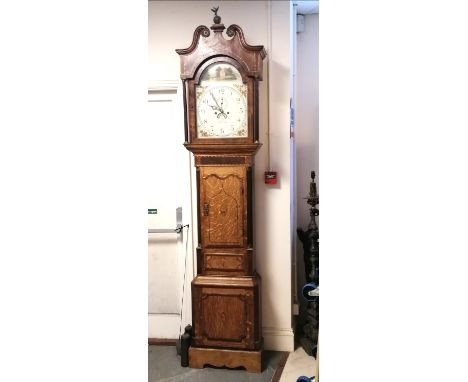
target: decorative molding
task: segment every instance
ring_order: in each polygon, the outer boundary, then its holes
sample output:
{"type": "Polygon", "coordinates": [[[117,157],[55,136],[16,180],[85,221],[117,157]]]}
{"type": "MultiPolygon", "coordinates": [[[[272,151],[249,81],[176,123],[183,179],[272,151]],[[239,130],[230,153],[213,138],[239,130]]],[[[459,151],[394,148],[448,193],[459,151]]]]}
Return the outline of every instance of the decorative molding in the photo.
{"type": "Polygon", "coordinates": [[[176,52],[180,55],[186,55],[192,52],[196,47],[201,36],[205,37],[205,38],[210,36],[210,31],[207,26],[201,25],[195,29],[193,36],[193,39],[191,44],[188,48],[182,49],[176,49],[176,52]]]}
{"type": "Polygon", "coordinates": [[[259,52],[260,55],[263,60],[266,56],[266,52],[263,46],[264,45],[249,45],[246,41],[243,31],[241,27],[235,24],[232,24],[227,28],[226,33],[229,37],[233,37],[237,34],[239,38],[240,43],[244,49],[255,52],[259,52]]]}
{"type": "Polygon", "coordinates": [[[189,367],[194,368],[201,369],[207,364],[218,367],[223,367],[234,368],[242,366],[250,373],[261,373],[262,369],[262,364],[261,360],[262,350],[254,351],[227,349],[196,347],[191,346],[189,349],[189,367]]]}
{"type": "Polygon", "coordinates": [[[177,96],[178,88],[180,81],[172,80],[150,80],[148,86],[148,102],[173,102],[177,96]]]}
{"type": "Polygon", "coordinates": [[[228,36],[233,38],[227,39],[222,36],[222,31],[225,29],[224,24],[215,24],[210,28],[216,33],[206,35],[209,31],[206,26],[200,26],[194,31],[192,43],[188,48],[180,49],[175,49],[181,58],[181,79],[194,79],[197,69],[199,74],[203,68],[199,67],[201,63],[213,58],[221,56],[226,56],[234,59],[238,62],[243,64],[247,75],[253,77],[258,80],[262,80],[262,74],[263,66],[262,62],[266,55],[264,47],[260,45],[249,45],[246,41],[241,27],[235,24],[228,27],[228,36]],[[198,51],[196,60],[193,56],[194,51],[198,51]],[[199,38],[202,34],[205,38],[199,38]]]}
{"type": "Polygon", "coordinates": [[[173,92],[173,93],[177,92],[177,89],[181,82],[180,80],[149,80],[148,87],[148,93],[158,93],[162,92],[164,93],[169,92],[173,92]]]}
{"type": "Polygon", "coordinates": [[[263,327],[263,331],[264,345],[265,350],[282,351],[290,352],[294,352],[294,332],[292,328],[283,328],[267,327],[263,327]]]}
{"type": "Polygon", "coordinates": [[[195,154],[205,154],[210,149],[212,154],[253,154],[260,148],[262,144],[258,143],[248,144],[250,143],[242,144],[228,144],[229,139],[217,139],[216,142],[208,143],[184,143],[184,146],[189,150],[195,154]]]}

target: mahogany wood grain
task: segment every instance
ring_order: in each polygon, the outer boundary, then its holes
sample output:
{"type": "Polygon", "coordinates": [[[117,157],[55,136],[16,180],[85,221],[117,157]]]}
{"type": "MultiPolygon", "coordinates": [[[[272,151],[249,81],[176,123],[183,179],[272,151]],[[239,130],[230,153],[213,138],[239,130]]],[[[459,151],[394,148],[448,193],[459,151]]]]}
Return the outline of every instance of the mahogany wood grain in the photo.
{"type": "Polygon", "coordinates": [[[237,25],[232,25],[228,27],[227,33],[232,32],[233,35],[231,39],[225,39],[222,33],[225,28],[223,24],[211,26],[212,32],[205,26],[200,26],[196,28],[191,45],[185,49],[175,49],[181,59],[181,79],[194,77],[199,66],[209,58],[216,56],[225,56],[230,57],[242,64],[243,71],[248,75],[262,80],[263,60],[266,56],[266,52],[263,46],[251,46],[246,41],[242,29],[237,25]]]}
{"type": "Polygon", "coordinates": [[[237,68],[242,77],[243,82],[247,85],[248,138],[215,139],[207,144],[221,144],[252,144],[258,141],[258,120],[259,116],[258,103],[258,81],[262,79],[263,63],[266,53],[263,46],[253,46],[246,43],[242,29],[237,25],[231,25],[227,31],[232,39],[227,39],[222,35],[225,28],[223,24],[211,26],[212,33],[206,26],[199,26],[194,33],[192,43],[187,49],[175,49],[180,56],[181,72],[180,76],[186,85],[187,97],[187,103],[184,107],[185,117],[187,121],[190,144],[198,144],[205,145],[207,140],[197,138],[196,127],[196,96],[195,87],[199,82],[203,72],[209,65],[221,62],[229,63],[237,68]]]}

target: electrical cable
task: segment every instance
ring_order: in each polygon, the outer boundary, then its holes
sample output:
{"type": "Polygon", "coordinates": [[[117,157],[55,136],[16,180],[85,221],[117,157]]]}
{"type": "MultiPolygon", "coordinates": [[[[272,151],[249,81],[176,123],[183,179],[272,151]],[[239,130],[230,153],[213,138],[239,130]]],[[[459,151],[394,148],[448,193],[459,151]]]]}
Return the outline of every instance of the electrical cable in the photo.
{"type": "Polygon", "coordinates": [[[179,336],[179,340],[181,340],[181,336],[182,334],[181,330],[182,328],[183,312],[184,296],[185,292],[186,276],[187,264],[188,250],[189,230],[189,224],[186,224],[186,225],[179,227],[179,233],[181,232],[183,228],[187,228],[186,236],[185,257],[184,274],[183,278],[182,295],[181,304],[180,319],[179,336]]]}
{"type": "Polygon", "coordinates": [[[270,140],[270,103],[271,99],[270,92],[270,64],[272,60],[273,55],[272,54],[272,9],[271,0],[268,3],[268,20],[267,27],[268,49],[268,54],[266,64],[267,79],[266,83],[267,101],[267,106],[266,104],[267,111],[266,115],[267,143],[267,165],[268,171],[271,171],[271,165],[270,140]]]}

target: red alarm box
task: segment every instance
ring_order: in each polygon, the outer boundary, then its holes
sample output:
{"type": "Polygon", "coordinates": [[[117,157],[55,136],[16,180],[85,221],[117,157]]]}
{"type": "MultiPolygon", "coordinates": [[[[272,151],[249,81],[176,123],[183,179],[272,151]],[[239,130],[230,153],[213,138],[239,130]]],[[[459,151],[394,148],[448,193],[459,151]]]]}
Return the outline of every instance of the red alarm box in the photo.
{"type": "Polygon", "coordinates": [[[265,172],[265,184],[277,184],[277,172],[273,172],[269,171],[271,172],[265,172]]]}

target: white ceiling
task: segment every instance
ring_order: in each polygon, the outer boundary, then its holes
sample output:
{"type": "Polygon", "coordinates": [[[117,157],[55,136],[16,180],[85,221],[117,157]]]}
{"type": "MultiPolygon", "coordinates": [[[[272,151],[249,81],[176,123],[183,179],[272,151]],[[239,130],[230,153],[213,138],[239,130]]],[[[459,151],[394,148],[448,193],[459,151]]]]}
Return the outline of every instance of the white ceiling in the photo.
{"type": "Polygon", "coordinates": [[[297,4],[297,13],[300,14],[312,14],[319,13],[319,0],[304,0],[302,1],[296,0],[292,2],[294,3],[292,4],[297,4]]]}

